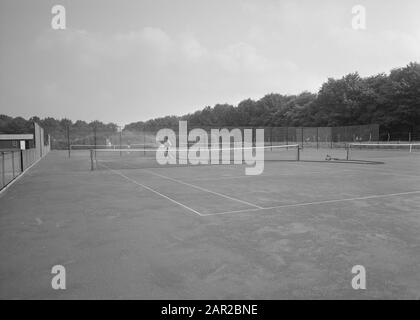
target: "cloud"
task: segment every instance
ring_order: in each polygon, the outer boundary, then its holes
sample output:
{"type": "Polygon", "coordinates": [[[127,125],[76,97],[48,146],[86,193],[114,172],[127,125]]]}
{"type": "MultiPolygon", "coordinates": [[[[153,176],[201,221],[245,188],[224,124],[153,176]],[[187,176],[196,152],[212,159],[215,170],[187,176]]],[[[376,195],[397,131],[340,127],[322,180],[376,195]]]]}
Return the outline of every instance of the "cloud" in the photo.
{"type": "Polygon", "coordinates": [[[83,67],[99,69],[108,67],[110,63],[119,63],[124,64],[131,60],[138,67],[149,69],[147,66],[163,68],[181,64],[185,64],[184,69],[190,68],[189,64],[193,63],[195,69],[199,63],[203,69],[216,67],[233,74],[242,73],[255,73],[268,72],[272,69],[281,68],[291,72],[297,67],[292,61],[284,61],[280,62],[260,54],[255,46],[245,42],[231,43],[220,49],[207,48],[192,34],[183,33],[171,36],[159,28],[146,27],[140,30],[106,36],[99,34],[91,33],[81,30],[70,30],[63,35],[58,35],[48,31],[36,40],[37,48],[42,54],[53,50],[59,55],[64,56],[74,64],[79,64],[83,67]]]}
{"type": "Polygon", "coordinates": [[[196,34],[189,32],[180,32],[172,34],[160,28],[147,27],[124,33],[105,34],[69,29],[64,32],[45,32],[36,39],[31,51],[32,61],[37,61],[37,65],[27,66],[19,66],[17,71],[22,77],[29,68],[32,74],[25,76],[26,87],[31,82],[31,95],[35,104],[54,106],[66,113],[75,114],[74,118],[94,119],[99,117],[103,119],[113,119],[116,110],[124,110],[129,114],[120,116],[127,119],[131,113],[142,114],[142,118],[158,113],[163,114],[181,114],[185,112],[176,110],[189,110],[220,102],[236,103],[239,98],[265,94],[268,91],[277,91],[275,87],[282,83],[281,77],[286,72],[290,75],[297,67],[291,62],[286,62],[282,59],[275,59],[262,55],[257,47],[245,41],[224,44],[216,48],[205,46],[196,34]]]}
{"type": "Polygon", "coordinates": [[[416,33],[412,33],[412,34],[400,31],[388,30],[383,33],[383,38],[390,44],[394,45],[390,47],[392,47],[400,52],[404,52],[408,55],[413,56],[418,62],[420,59],[420,30],[416,33]]]}
{"type": "Polygon", "coordinates": [[[208,49],[203,46],[194,36],[190,35],[180,35],[181,41],[180,45],[182,53],[184,54],[186,58],[191,60],[196,61],[199,59],[206,58],[208,57],[208,49]]]}
{"type": "Polygon", "coordinates": [[[226,48],[215,54],[215,57],[226,70],[235,72],[242,71],[251,71],[261,72],[265,70],[269,66],[269,62],[263,57],[258,55],[256,51],[255,47],[245,43],[238,43],[230,45],[226,48]]]}
{"type": "Polygon", "coordinates": [[[335,66],[341,59],[342,65],[354,69],[351,71],[360,71],[362,65],[365,74],[369,74],[388,71],[392,68],[404,65],[411,61],[420,61],[420,33],[409,33],[402,31],[388,29],[372,30],[368,28],[363,31],[337,27],[330,30],[327,36],[331,44],[331,50],[335,53],[335,57],[331,57],[331,60],[335,66]]]}

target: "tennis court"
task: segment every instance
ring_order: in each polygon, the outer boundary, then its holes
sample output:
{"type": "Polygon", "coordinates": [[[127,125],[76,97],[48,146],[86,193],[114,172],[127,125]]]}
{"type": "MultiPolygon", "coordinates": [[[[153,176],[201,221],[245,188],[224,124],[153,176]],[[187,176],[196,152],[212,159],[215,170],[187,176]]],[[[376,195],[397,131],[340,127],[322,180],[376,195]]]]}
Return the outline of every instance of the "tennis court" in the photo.
{"type": "Polygon", "coordinates": [[[147,166],[133,167],[132,150],[128,162],[106,156],[107,162],[99,163],[100,170],[91,170],[91,152],[76,150],[69,159],[66,151],[52,151],[0,197],[1,240],[0,249],[1,298],[45,298],[234,299],[260,299],[323,298],[331,299],[420,298],[420,169],[420,153],[403,150],[354,150],[352,155],[356,161],[345,161],[346,153],[343,149],[316,150],[308,148],[301,151],[300,162],[293,158],[266,161],[263,174],[255,176],[245,176],[244,165],[164,166],[147,166]],[[67,289],[62,291],[51,290],[51,267],[57,264],[65,265],[67,274],[67,289]],[[367,290],[354,291],[351,286],[353,265],[364,265],[367,272],[367,290]],[[327,153],[334,160],[324,161],[327,153]]]}

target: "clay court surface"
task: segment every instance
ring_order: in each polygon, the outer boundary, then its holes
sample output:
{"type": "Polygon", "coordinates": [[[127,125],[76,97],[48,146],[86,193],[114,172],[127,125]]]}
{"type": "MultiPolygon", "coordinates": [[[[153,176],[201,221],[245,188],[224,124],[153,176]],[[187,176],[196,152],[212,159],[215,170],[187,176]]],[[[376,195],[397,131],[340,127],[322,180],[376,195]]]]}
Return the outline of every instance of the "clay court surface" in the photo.
{"type": "MultiPolygon", "coordinates": [[[[90,171],[89,152],[80,152],[68,159],[65,151],[52,151],[0,196],[0,299],[298,299],[304,298],[315,299],[420,299],[420,152],[362,151],[359,157],[383,163],[372,164],[317,161],[270,161],[265,164],[264,174],[257,176],[246,176],[244,165],[190,166],[186,167],[104,170],[90,171]],[[55,291],[51,287],[51,267],[58,264],[66,267],[68,289],[55,291]],[[367,289],[355,291],[351,286],[353,265],[364,265],[367,272],[367,289]]],[[[302,153],[312,159],[310,149],[302,153]]]]}

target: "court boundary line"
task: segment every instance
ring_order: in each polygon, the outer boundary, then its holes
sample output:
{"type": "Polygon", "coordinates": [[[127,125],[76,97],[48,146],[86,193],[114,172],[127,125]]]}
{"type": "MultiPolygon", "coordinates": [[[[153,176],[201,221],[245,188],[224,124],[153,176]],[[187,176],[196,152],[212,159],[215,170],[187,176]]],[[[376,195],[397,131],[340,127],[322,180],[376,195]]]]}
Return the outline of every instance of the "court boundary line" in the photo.
{"type": "MultiPolygon", "coordinates": [[[[279,174],[271,174],[273,175],[263,174],[255,176],[238,175],[234,176],[224,176],[217,178],[207,178],[189,179],[188,182],[205,181],[233,180],[237,179],[252,178],[265,178],[291,176],[296,175],[296,173],[283,173],[279,174]]],[[[376,173],[380,175],[390,175],[402,177],[406,177],[418,179],[420,178],[420,175],[413,175],[401,173],[388,172],[384,170],[371,170],[359,168],[353,168],[360,172],[371,172],[376,173]]],[[[308,174],[310,175],[315,174],[320,175],[325,174],[329,174],[332,172],[322,171],[312,171],[310,172],[299,172],[299,174],[308,174]]],[[[354,173],[353,169],[348,169],[338,170],[334,173],[340,174],[342,173],[346,174],[350,173],[354,173]]]]}
{"type": "Polygon", "coordinates": [[[155,190],[147,186],[142,184],[118,171],[110,168],[105,165],[101,164],[100,165],[131,182],[152,192],[196,214],[202,217],[209,216],[230,214],[237,213],[243,213],[276,209],[283,208],[301,207],[315,205],[321,205],[330,203],[334,203],[354,201],[382,198],[415,194],[420,194],[420,190],[396,193],[383,194],[349,198],[328,200],[308,202],[280,205],[267,207],[263,207],[238,199],[213,191],[170,177],[156,173],[156,172],[145,169],[140,169],[140,170],[159,177],[192,187],[200,190],[218,195],[222,197],[243,203],[253,207],[253,208],[210,213],[202,213],[155,190]]]}
{"type": "Polygon", "coordinates": [[[380,198],[385,198],[389,197],[416,194],[420,194],[420,190],[415,191],[411,191],[399,193],[395,193],[378,195],[374,195],[362,197],[347,198],[341,199],[329,200],[309,202],[298,203],[294,204],[282,205],[268,207],[264,207],[261,209],[250,209],[236,210],[221,212],[211,213],[207,214],[203,214],[203,216],[209,216],[229,214],[238,213],[244,213],[257,211],[261,210],[269,210],[282,208],[286,208],[301,207],[315,205],[321,205],[331,203],[346,202],[353,201],[366,200],[380,198]]]}
{"type": "MultiPolygon", "coordinates": [[[[373,169],[369,168],[367,169],[359,167],[358,168],[354,168],[355,171],[356,170],[360,172],[368,172],[383,175],[390,175],[404,177],[416,178],[420,178],[420,175],[413,174],[413,175],[408,174],[408,171],[407,173],[395,172],[388,172],[387,170],[379,169],[373,169]]],[[[352,169],[346,169],[341,172],[351,172],[353,169],[352,167],[352,169]]]]}
{"type": "Polygon", "coordinates": [[[144,169],[142,171],[146,172],[159,177],[185,185],[199,190],[217,195],[224,198],[244,204],[248,205],[257,209],[263,209],[263,207],[257,205],[246,201],[229,196],[221,193],[204,188],[184,181],[156,173],[156,172],[144,169]]]}
{"type": "Polygon", "coordinates": [[[102,164],[99,164],[102,166],[106,168],[112,172],[122,177],[128,181],[139,186],[156,194],[190,211],[200,216],[204,216],[205,215],[196,210],[192,208],[165,195],[143,184],[142,184],[118,171],[110,168],[102,164]]]}
{"type": "MultiPolygon", "coordinates": [[[[285,176],[292,176],[297,174],[295,173],[282,173],[280,174],[267,174],[253,175],[255,176],[250,175],[246,175],[228,176],[223,176],[219,178],[204,178],[192,179],[188,180],[189,182],[202,181],[209,181],[228,180],[233,179],[254,178],[273,178],[285,176]]],[[[314,171],[312,172],[300,172],[303,174],[313,174],[311,173],[320,174],[329,174],[328,172],[324,171],[314,171]]]]}

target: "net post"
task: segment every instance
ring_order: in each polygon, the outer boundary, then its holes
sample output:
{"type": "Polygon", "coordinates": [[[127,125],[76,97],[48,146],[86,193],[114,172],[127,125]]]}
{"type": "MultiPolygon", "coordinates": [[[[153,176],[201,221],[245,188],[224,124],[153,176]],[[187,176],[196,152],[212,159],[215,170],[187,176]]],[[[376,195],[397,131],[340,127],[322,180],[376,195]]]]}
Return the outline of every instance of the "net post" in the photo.
{"type": "Polygon", "coordinates": [[[300,161],[300,147],[298,144],[297,149],[297,161],[300,161]]]}
{"type": "Polygon", "coordinates": [[[412,150],[412,144],[410,144],[409,147],[409,151],[411,154],[412,150]]]}

